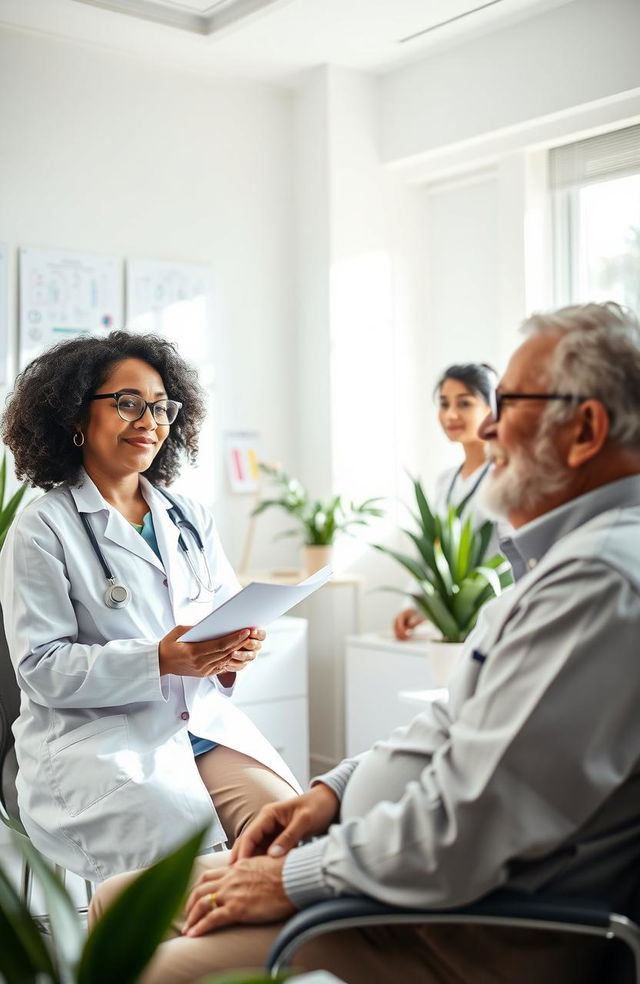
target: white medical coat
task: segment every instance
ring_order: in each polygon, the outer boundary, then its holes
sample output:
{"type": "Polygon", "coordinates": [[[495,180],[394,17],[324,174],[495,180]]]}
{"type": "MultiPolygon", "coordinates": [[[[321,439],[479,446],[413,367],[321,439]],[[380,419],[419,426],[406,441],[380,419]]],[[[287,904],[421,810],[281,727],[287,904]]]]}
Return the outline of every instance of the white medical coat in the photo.
{"type": "MultiPolygon", "coordinates": [[[[209,825],[204,849],[226,841],[225,834],[197,770],[187,730],[252,756],[299,788],[287,766],[255,726],[231,701],[216,679],[159,675],[158,642],[175,624],[193,624],[240,589],[224,552],[213,519],[201,505],[182,497],[176,497],[203,540],[214,584],[219,589],[208,606],[191,600],[198,587],[178,545],[178,530],[167,514],[171,504],[141,476],[142,492],[151,509],[161,560],[122,515],[105,501],[84,471],[78,487],[58,487],[28,505],[13,525],[0,555],[0,595],[8,644],[22,693],[21,712],[14,726],[19,767],[18,794],[21,818],[33,842],[51,860],[93,881],[152,863],[198,829],[209,825]],[[132,598],[124,609],[109,609],[104,602],[107,581],[77,512],[85,512],[114,577],[130,589],[132,598]]],[[[203,564],[195,544],[186,532],[193,562],[203,564]]]]}

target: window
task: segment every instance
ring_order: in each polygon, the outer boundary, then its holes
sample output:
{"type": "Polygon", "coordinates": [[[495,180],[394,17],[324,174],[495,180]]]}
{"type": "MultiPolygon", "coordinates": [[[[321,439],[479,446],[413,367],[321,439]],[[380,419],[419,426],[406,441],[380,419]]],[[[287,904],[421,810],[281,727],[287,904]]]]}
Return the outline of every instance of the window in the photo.
{"type": "Polygon", "coordinates": [[[554,291],[557,305],[612,299],[627,305],[640,315],[640,124],[555,149],[550,152],[550,179],[552,198],[554,237],[554,291]]]}

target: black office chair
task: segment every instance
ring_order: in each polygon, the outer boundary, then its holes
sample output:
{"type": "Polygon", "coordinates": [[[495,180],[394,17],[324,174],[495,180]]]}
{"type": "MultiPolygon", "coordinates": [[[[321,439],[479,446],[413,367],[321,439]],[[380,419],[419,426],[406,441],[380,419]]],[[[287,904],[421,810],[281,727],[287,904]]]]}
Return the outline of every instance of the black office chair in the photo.
{"type": "MultiPolygon", "coordinates": [[[[1,611],[0,609],[0,820],[14,831],[17,836],[27,838],[27,834],[20,819],[16,785],[18,766],[14,745],[14,738],[11,727],[18,716],[20,707],[20,692],[9,654],[1,611]]],[[[23,857],[20,890],[21,898],[27,906],[31,905],[32,873],[28,862],[23,857]]],[[[93,893],[93,884],[85,879],[85,888],[88,907],[93,893]]],[[[66,871],[62,866],[54,865],[55,871],[64,883],[66,876],[66,871]]],[[[88,908],[83,907],[78,910],[81,914],[86,914],[88,908]]]]}
{"type": "Polygon", "coordinates": [[[620,941],[627,947],[613,946],[601,974],[601,984],[640,984],[640,927],[629,917],[611,911],[609,907],[595,901],[537,895],[532,896],[499,891],[476,903],[454,910],[422,910],[389,906],[365,897],[346,897],[318,903],[298,913],[289,920],[274,943],[267,958],[266,971],[273,977],[288,968],[297,949],[309,940],[328,932],[386,924],[470,924],[570,932],[620,941]]]}

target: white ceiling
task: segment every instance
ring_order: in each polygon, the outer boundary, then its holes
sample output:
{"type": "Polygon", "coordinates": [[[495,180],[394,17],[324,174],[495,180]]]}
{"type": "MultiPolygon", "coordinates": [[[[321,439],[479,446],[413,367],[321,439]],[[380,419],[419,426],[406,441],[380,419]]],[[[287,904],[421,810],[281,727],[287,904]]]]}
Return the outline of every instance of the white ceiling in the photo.
{"type": "Polygon", "coordinates": [[[0,0],[0,24],[57,36],[112,49],[209,74],[229,74],[288,84],[308,68],[329,64],[378,73],[421,58],[432,51],[496,29],[571,0],[0,0]]]}

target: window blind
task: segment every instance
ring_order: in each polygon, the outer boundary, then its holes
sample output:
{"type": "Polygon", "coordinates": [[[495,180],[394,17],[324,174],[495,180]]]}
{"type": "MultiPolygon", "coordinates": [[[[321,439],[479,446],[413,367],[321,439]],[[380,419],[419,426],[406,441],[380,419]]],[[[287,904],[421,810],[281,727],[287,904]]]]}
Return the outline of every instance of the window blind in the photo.
{"type": "Polygon", "coordinates": [[[549,170],[551,189],[569,188],[633,174],[640,173],[640,124],[555,148],[550,151],[549,170]]]}

